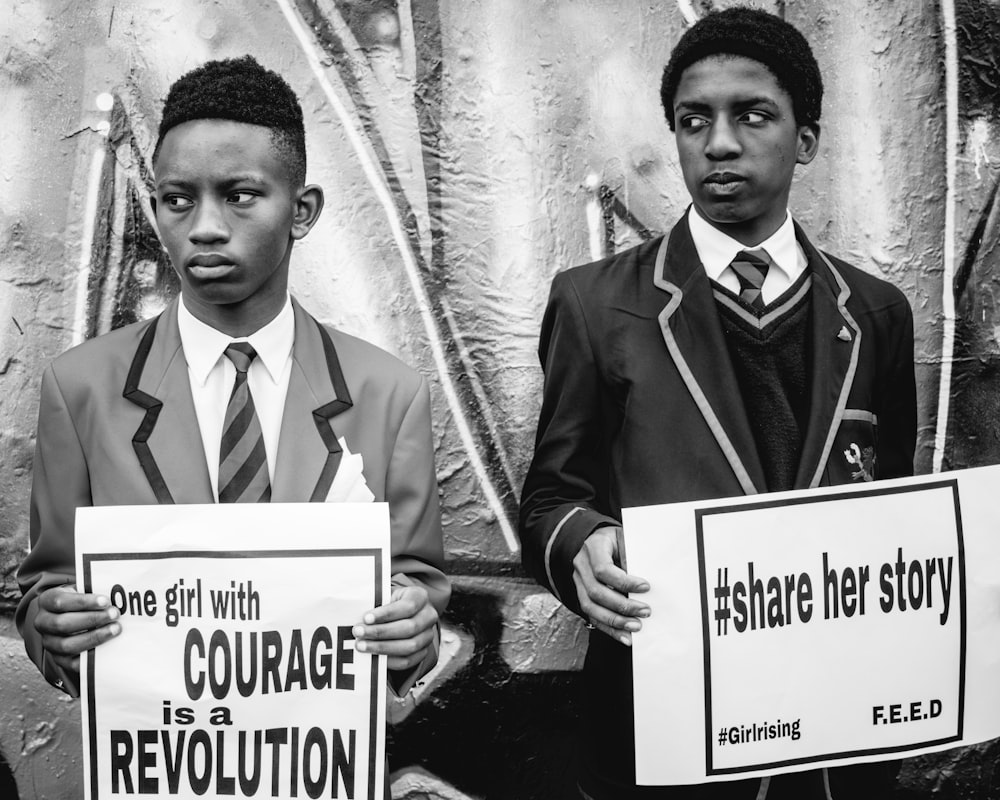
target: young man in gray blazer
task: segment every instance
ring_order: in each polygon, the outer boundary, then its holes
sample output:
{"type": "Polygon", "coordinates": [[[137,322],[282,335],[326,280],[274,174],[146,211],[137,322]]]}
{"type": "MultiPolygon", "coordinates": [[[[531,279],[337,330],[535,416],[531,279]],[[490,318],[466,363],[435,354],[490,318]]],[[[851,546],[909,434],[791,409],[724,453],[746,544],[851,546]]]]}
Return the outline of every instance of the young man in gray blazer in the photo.
{"type": "Polygon", "coordinates": [[[305,183],[306,158],[302,110],[287,82],[249,57],[208,63],[186,74],[170,88],[154,153],[155,189],[152,201],[159,232],[182,284],[181,296],[158,317],[111,332],[68,351],[50,364],[43,377],[31,502],[31,550],[17,575],[23,594],[15,617],[29,654],[48,680],[71,694],[78,694],[79,654],[120,633],[122,623],[107,598],[74,591],[74,514],[80,506],[173,503],[356,500],[387,501],[391,519],[392,593],[390,602],[365,614],[354,630],[357,649],[386,655],[394,688],[403,693],[437,662],[438,615],[448,601],[449,585],[442,571],[443,554],[427,385],[422,377],[379,348],[319,323],[288,295],[288,271],[293,243],[306,236],[322,212],[323,189],[305,183]]]}

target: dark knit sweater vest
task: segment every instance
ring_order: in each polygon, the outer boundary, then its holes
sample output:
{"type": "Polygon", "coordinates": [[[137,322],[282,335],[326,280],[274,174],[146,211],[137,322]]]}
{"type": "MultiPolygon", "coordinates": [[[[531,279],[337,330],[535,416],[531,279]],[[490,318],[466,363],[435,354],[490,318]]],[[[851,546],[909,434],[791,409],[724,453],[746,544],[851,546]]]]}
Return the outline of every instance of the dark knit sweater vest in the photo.
{"type": "Polygon", "coordinates": [[[787,490],[794,487],[809,415],[811,384],[811,330],[810,273],[806,271],[788,290],[761,310],[753,309],[724,287],[713,284],[715,299],[740,393],[751,427],[769,492],[787,490]]]}

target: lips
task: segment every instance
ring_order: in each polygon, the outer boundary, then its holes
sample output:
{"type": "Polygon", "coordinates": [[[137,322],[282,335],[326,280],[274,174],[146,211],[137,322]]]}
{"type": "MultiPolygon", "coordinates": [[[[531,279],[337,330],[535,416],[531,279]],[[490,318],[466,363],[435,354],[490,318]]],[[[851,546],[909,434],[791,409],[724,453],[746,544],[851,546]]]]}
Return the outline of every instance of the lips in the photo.
{"type": "Polygon", "coordinates": [[[723,185],[745,181],[745,178],[739,174],[727,172],[720,172],[711,174],[704,179],[703,183],[708,184],[723,185]]]}
{"type": "Polygon", "coordinates": [[[726,172],[717,172],[709,175],[703,180],[703,184],[708,194],[716,196],[727,196],[738,192],[746,181],[746,178],[736,173],[726,172]]]}
{"type": "Polygon", "coordinates": [[[189,258],[186,265],[188,267],[212,267],[229,266],[233,265],[232,259],[224,255],[212,253],[213,254],[197,254],[189,258]]]}
{"type": "Polygon", "coordinates": [[[209,254],[197,254],[191,257],[186,261],[185,268],[188,273],[198,279],[215,279],[224,277],[234,270],[236,266],[231,258],[222,254],[211,253],[209,254]]]}

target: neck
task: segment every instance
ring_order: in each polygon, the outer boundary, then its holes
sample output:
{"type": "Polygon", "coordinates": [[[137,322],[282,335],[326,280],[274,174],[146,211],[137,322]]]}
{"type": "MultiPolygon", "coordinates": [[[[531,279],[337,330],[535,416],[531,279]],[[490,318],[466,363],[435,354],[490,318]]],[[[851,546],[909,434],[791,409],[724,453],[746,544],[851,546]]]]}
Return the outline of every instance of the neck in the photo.
{"type": "Polygon", "coordinates": [[[780,213],[774,213],[737,222],[728,222],[724,220],[713,220],[696,208],[692,209],[709,225],[747,248],[755,248],[775,234],[785,222],[788,216],[787,207],[782,207],[780,213]]]}
{"type": "Polygon", "coordinates": [[[276,302],[250,304],[246,302],[228,305],[218,305],[202,303],[182,294],[182,301],[189,312],[197,319],[207,325],[232,338],[245,338],[255,333],[275,319],[281,311],[285,303],[286,293],[282,293],[276,302]]]}

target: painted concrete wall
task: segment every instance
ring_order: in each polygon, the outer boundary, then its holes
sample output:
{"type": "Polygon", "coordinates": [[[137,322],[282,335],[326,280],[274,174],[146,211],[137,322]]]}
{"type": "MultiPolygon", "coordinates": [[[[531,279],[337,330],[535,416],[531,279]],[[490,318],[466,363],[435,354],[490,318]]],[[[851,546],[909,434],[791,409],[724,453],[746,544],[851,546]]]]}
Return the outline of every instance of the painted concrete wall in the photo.
{"type": "MultiPolygon", "coordinates": [[[[27,547],[27,504],[40,370],[47,361],[77,341],[154,312],[178,289],[148,217],[149,158],[160,104],[171,81],[204,60],[250,53],[285,76],[303,101],[310,157],[309,178],[327,189],[325,215],[293,257],[293,291],[320,319],[377,342],[431,377],[448,561],[457,589],[446,619],[443,664],[420,694],[392,708],[391,763],[396,797],[560,797],[571,773],[578,672],[586,642],[579,625],[523,575],[513,533],[517,495],[531,452],[541,381],[535,353],[538,323],[554,273],[668,230],[687,202],[671,138],[657,101],[659,74],[684,27],[714,3],[704,0],[152,0],[0,0],[0,461],[0,728],[0,797],[76,798],[80,769],[77,706],[44,684],[27,661],[9,620],[17,595],[13,574],[27,547]]],[[[791,201],[797,217],[822,246],[901,286],[916,313],[920,424],[918,467],[923,471],[996,462],[1000,453],[1000,209],[995,201],[1000,170],[1000,3],[995,0],[764,0],[763,6],[787,16],[813,43],[827,83],[821,156],[798,176],[791,201]]],[[[916,796],[991,797],[1000,791],[995,745],[905,763],[900,784],[916,796]]]]}

